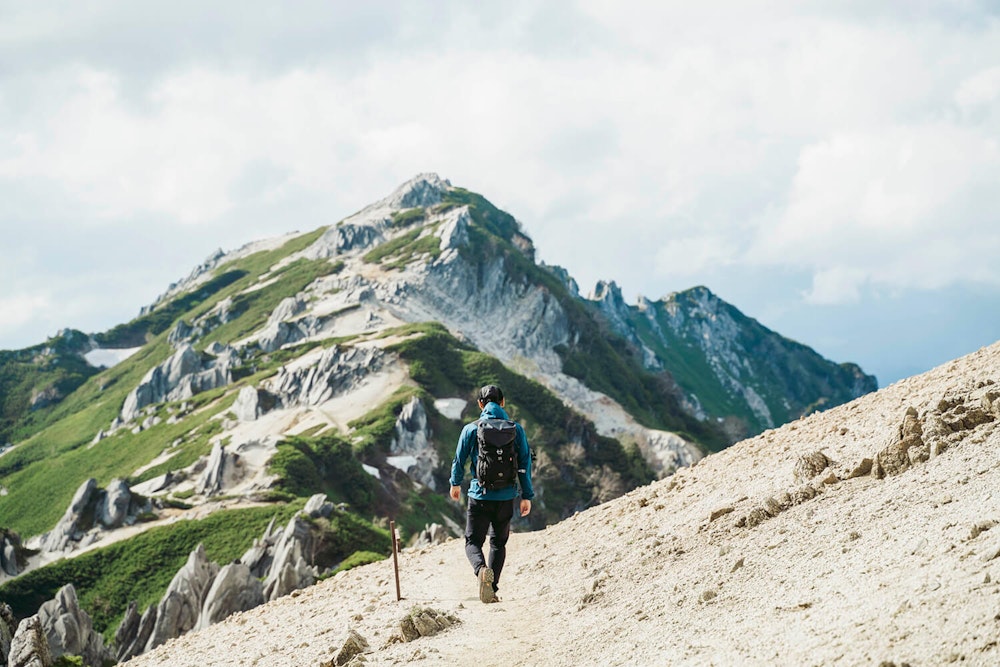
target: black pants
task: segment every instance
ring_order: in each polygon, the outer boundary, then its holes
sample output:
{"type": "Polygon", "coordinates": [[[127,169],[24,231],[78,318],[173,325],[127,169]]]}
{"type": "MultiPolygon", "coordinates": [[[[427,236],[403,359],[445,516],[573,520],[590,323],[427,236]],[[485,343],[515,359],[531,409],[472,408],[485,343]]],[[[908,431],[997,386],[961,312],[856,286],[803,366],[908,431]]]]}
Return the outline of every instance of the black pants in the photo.
{"type": "Polygon", "coordinates": [[[469,498],[467,512],[467,520],[465,534],[466,554],[477,576],[481,568],[487,565],[493,570],[494,576],[493,589],[497,589],[506,554],[506,546],[510,531],[510,524],[513,514],[514,500],[494,501],[469,498]],[[490,536],[490,547],[488,560],[484,557],[483,546],[488,532],[490,536]]]}

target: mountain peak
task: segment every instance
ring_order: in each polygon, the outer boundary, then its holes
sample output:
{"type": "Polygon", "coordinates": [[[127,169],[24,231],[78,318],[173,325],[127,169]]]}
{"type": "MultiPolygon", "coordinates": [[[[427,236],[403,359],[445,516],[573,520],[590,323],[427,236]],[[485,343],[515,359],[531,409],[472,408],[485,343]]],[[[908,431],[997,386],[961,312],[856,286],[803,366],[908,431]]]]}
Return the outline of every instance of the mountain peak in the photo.
{"type": "Polygon", "coordinates": [[[420,173],[401,185],[381,203],[399,209],[407,208],[432,206],[441,202],[442,196],[446,191],[452,187],[450,181],[443,179],[437,173],[420,173]]]}

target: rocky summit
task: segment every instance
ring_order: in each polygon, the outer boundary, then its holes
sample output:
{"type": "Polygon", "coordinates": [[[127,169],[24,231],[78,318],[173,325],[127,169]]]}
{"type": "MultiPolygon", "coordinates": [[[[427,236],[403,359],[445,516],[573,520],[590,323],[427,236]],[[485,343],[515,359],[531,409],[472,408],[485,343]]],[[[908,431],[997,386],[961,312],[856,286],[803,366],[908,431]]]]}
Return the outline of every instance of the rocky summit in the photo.
{"type": "MultiPolygon", "coordinates": [[[[534,451],[535,504],[529,517],[515,520],[515,531],[544,533],[659,479],[679,479],[707,454],[820,410],[828,410],[875,390],[875,380],[853,364],[836,364],[760,325],[701,286],[628,306],[614,281],[602,282],[585,298],[565,269],[539,263],[525,226],[487,200],[431,173],[422,175],[337,224],[215,252],[130,321],[98,334],[67,330],[41,345],[0,355],[0,598],[11,645],[41,661],[80,654],[86,663],[139,658],[195,631],[316,588],[315,583],[390,555],[389,520],[416,550],[461,534],[462,508],[447,499],[449,469],[461,425],[479,415],[472,397],[483,383],[505,387],[510,415],[524,425],[534,451]],[[27,640],[42,633],[49,639],[45,648],[27,640]],[[75,637],[58,634],[70,617],[75,637]]],[[[927,425],[917,445],[916,408],[891,451],[831,468],[841,482],[854,473],[890,477],[927,453],[924,463],[947,449],[930,436],[940,425],[927,425]]],[[[823,494],[807,471],[830,466],[814,452],[800,483],[745,509],[734,499],[711,510],[752,529],[823,494]]],[[[419,638],[452,632],[462,614],[437,608],[409,616],[419,638]]],[[[378,642],[367,636],[348,652],[358,661],[378,642]]]]}

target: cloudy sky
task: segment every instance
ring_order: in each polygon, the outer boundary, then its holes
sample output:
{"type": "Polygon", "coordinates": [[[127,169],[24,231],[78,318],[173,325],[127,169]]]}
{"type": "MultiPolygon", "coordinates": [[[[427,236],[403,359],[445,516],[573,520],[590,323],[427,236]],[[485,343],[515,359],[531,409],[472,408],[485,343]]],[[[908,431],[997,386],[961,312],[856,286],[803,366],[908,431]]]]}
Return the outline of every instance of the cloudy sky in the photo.
{"type": "Polygon", "coordinates": [[[522,221],[542,260],[569,268],[586,294],[598,279],[616,280],[630,302],[702,284],[762,323],[836,361],[856,361],[884,385],[1000,340],[1000,10],[996,2],[852,1],[804,2],[437,1],[361,2],[18,2],[0,0],[0,350],[32,346],[64,327],[100,332],[128,319],[217,248],[336,222],[420,172],[431,171],[486,196],[522,221]]]}

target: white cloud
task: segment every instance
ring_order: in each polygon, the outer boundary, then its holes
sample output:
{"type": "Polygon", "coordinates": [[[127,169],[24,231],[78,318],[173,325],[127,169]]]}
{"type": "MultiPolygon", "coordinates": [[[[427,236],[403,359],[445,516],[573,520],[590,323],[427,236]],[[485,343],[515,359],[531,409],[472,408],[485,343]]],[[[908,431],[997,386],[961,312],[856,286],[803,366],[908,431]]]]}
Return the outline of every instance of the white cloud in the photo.
{"type": "Polygon", "coordinates": [[[811,289],[803,295],[806,302],[818,305],[832,305],[859,302],[861,294],[860,290],[868,278],[864,270],[842,267],[832,269],[819,271],[814,275],[811,289]]]}
{"type": "Polygon", "coordinates": [[[23,293],[0,297],[0,332],[6,331],[13,331],[26,323],[35,319],[50,309],[53,305],[49,295],[43,292],[36,292],[32,293],[23,293]]]}
{"type": "MultiPolygon", "coordinates": [[[[876,3],[623,3],[589,2],[492,6],[412,4],[333,11],[319,2],[292,19],[236,8],[203,19],[187,6],[147,12],[107,8],[55,24],[24,9],[0,30],[0,46],[17,66],[4,71],[0,110],[0,191],[18,193],[18,215],[0,214],[0,226],[22,226],[34,216],[112,231],[141,223],[180,227],[177,244],[209,236],[241,244],[249,228],[282,231],[328,222],[363,206],[417,172],[437,171],[457,184],[482,192],[525,222],[546,261],[565,265],[584,284],[615,278],[627,292],[664,293],[727,271],[738,277],[757,270],[813,276],[813,287],[760,286],[761,300],[803,297],[820,304],[863,298],[866,290],[933,288],[965,281],[1000,285],[1000,203],[998,147],[1000,132],[1000,21],[974,6],[919,11],[876,3]],[[138,49],[118,31],[119,18],[139,45],[150,39],[156,48],[138,49]],[[291,219],[301,206],[316,219],[291,219]]],[[[50,303],[66,314],[69,289],[50,303]]],[[[106,294],[113,298],[117,268],[108,271],[106,294]]],[[[115,247],[118,263],[138,253],[115,247]]],[[[169,280],[187,272],[175,266],[169,280]]]]}
{"type": "Polygon", "coordinates": [[[694,278],[711,270],[717,270],[732,264],[738,255],[738,249],[730,239],[716,236],[682,238],[669,241],[656,252],[656,269],[658,273],[682,280],[694,278]]]}

